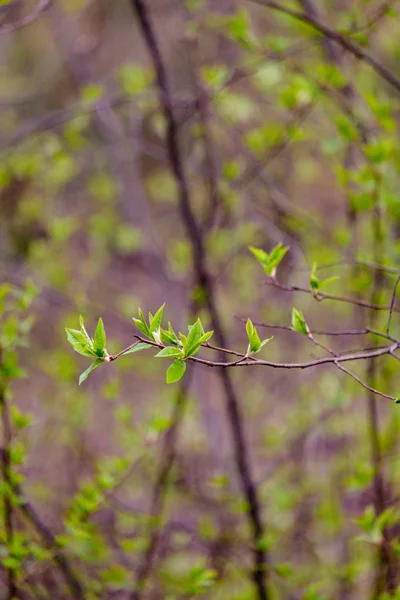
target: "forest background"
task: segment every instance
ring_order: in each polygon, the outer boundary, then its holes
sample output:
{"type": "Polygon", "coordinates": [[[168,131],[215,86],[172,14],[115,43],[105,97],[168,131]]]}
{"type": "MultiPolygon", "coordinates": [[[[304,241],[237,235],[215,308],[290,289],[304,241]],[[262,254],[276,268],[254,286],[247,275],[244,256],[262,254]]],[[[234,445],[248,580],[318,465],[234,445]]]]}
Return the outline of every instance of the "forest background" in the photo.
{"type": "Polygon", "coordinates": [[[400,598],[399,377],[399,277],[400,183],[399,100],[400,84],[399,3],[395,1],[239,0],[1,0],[0,5],[0,365],[1,442],[0,599],[84,599],[349,600],[400,598]]]}

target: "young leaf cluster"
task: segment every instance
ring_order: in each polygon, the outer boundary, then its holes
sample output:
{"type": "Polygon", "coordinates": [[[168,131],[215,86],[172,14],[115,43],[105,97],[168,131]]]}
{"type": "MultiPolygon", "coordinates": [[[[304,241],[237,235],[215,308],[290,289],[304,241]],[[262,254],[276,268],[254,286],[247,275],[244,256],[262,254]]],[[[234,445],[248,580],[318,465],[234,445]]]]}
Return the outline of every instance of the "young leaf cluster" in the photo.
{"type": "Polygon", "coordinates": [[[185,335],[179,332],[178,337],[169,321],[168,325],[168,329],[162,329],[161,324],[162,316],[165,304],[163,305],[154,316],[149,312],[149,322],[147,323],[141,311],[139,309],[139,319],[135,318],[133,320],[138,328],[144,335],[158,344],[163,344],[164,346],[155,356],[161,358],[169,358],[173,360],[166,373],[166,379],[167,383],[174,383],[182,378],[186,370],[186,359],[196,354],[202,345],[208,341],[212,335],[213,331],[205,332],[200,318],[192,325],[188,327],[188,334],[185,335]]]}
{"type": "Polygon", "coordinates": [[[268,253],[261,249],[250,245],[249,249],[253,254],[258,261],[262,265],[265,274],[271,277],[275,277],[277,268],[286,254],[289,249],[288,247],[285,247],[280,243],[272,249],[270,253],[268,253]]]}
{"type": "Polygon", "coordinates": [[[292,329],[297,332],[302,334],[309,335],[310,331],[308,326],[301,311],[293,307],[292,312],[292,320],[291,318],[292,325],[292,329]]]}
{"type": "Polygon", "coordinates": [[[80,354],[95,359],[91,366],[80,375],[79,380],[79,385],[85,381],[90,373],[104,361],[109,361],[109,356],[106,349],[106,335],[103,322],[101,318],[99,318],[93,338],[89,336],[84,325],[83,317],[80,315],[80,329],[78,330],[66,328],[67,339],[75,351],[80,354]]]}
{"type": "Polygon", "coordinates": [[[315,297],[318,295],[318,291],[327,285],[339,279],[339,277],[335,276],[322,280],[319,279],[316,274],[317,268],[317,263],[314,263],[311,271],[309,285],[310,283],[310,288],[312,292],[315,297]]]}
{"type": "Polygon", "coordinates": [[[246,326],[246,331],[249,343],[247,351],[247,356],[253,353],[260,351],[267,343],[273,339],[273,337],[268,338],[262,341],[261,341],[256,328],[253,324],[249,317],[246,326]]]}

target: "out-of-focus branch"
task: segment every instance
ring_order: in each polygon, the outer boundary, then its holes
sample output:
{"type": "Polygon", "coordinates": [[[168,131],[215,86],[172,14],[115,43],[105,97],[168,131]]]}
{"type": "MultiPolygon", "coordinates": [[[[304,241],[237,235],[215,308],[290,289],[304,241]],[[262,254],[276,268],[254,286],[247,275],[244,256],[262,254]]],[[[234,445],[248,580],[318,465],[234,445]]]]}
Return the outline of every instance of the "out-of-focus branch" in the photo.
{"type": "MultiPolygon", "coordinates": [[[[181,217],[191,243],[197,284],[204,294],[206,304],[217,341],[220,346],[225,346],[225,336],[216,304],[214,286],[207,269],[203,235],[192,209],[190,201],[189,189],[185,175],[183,162],[179,145],[177,124],[174,115],[166,70],[154,31],[150,21],[146,2],[142,0],[131,0],[132,7],[138,18],[142,33],[154,65],[162,108],[167,124],[166,142],[172,170],[178,186],[181,217]]],[[[252,577],[259,600],[267,600],[269,596],[267,588],[267,556],[262,544],[264,529],[261,516],[261,508],[256,488],[253,481],[248,450],[244,435],[242,419],[234,387],[226,369],[221,369],[220,375],[226,397],[226,409],[232,434],[236,466],[238,471],[242,488],[248,504],[248,518],[252,529],[253,549],[252,577]]],[[[224,354],[220,354],[223,362],[225,359],[224,354]]]]}
{"type": "Polygon", "coordinates": [[[183,418],[187,402],[187,398],[190,381],[190,371],[187,376],[182,381],[175,402],[171,419],[171,424],[166,433],[163,441],[161,453],[161,461],[153,488],[149,511],[151,520],[150,525],[149,541],[138,568],[136,575],[135,589],[131,596],[131,600],[139,600],[142,598],[154,561],[161,532],[158,524],[155,528],[153,521],[162,514],[167,487],[168,480],[176,455],[176,443],[178,431],[183,418]]]}
{"type": "MultiPolygon", "coordinates": [[[[379,304],[356,298],[332,295],[318,291],[317,301],[329,300],[333,300],[377,311],[383,311],[388,310],[394,312],[400,312],[400,307],[383,304],[379,304]]],[[[269,277],[268,284],[288,292],[299,292],[313,295],[312,291],[308,288],[300,286],[283,284],[274,278],[269,277]]]]}
{"type": "Polygon", "coordinates": [[[323,24],[313,17],[305,13],[288,8],[271,0],[249,0],[250,2],[288,15],[309,25],[324,36],[337,44],[356,58],[361,61],[367,64],[383,79],[399,92],[400,90],[400,80],[394,76],[392,72],[387,69],[363,50],[354,42],[348,37],[323,24]]]}
{"type": "Polygon", "coordinates": [[[1,25],[0,28],[0,34],[5,34],[10,33],[29,25],[38,19],[41,14],[51,6],[52,0],[39,0],[35,9],[29,14],[25,17],[13,23],[1,25]]]}

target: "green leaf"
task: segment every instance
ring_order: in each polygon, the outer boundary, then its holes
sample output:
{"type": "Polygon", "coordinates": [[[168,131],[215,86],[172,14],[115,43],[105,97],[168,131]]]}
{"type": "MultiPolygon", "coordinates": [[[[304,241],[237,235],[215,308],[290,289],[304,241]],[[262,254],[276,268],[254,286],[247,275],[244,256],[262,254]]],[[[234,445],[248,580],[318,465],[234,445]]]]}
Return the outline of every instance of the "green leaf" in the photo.
{"type": "Polygon", "coordinates": [[[263,250],[249,245],[249,249],[264,268],[268,263],[269,255],[263,250]]]}
{"type": "Polygon", "coordinates": [[[302,313],[298,310],[295,308],[292,309],[292,329],[300,333],[307,335],[309,334],[309,329],[307,324],[302,313]]]}
{"type": "Polygon", "coordinates": [[[395,402],[396,404],[400,404],[400,396],[398,397],[396,397],[395,402]]]}
{"type": "Polygon", "coordinates": [[[101,364],[104,362],[100,359],[98,359],[92,363],[88,369],[87,369],[80,375],[79,380],[79,385],[80,385],[88,378],[89,374],[101,364]]]}
{"type": "Polygon", "coordinates": [[[283,247],[282,243],[280,243],[274,247],[269,256],[268,264],[264,268],[264,272],[268,275],[274,276],[277,268],[289,249],[288,247],[283,247]]]}
{"type": "Polygon", "coordinates": [[[92,340],[88,334],[86,330],[84,325],[84,321],[82,316],[81,314],[79,318],[80,324],[81,332],[85,337],[88,343],[92,343],[92,340]]]}
{"type": "Polygon", "coordinates": [[[182,350],[176,347],[166,347],[159,351],[155,356],[156,357],[171,357],[175,358],[177,357],[181,358],[183,353],[182,354],[182,350]]]}
{"type": "Polygon", "coordinates": [[[214,332],[215,331],[210,331],[205,333],[204,333],[198,341],[198,342],[200,345],[206,343],[212,336],[214,332]]]}
{"type": "Polygon", "coordinates": [[[101,318],[99,318],[97,326],[95,331],[94,338],[94,345],[96,350],[104,350],[106,345],[106,336],[103,322],[101,318]]]}
{"type": "Polygon", "coordinates": [[[319,282],[319,286],[320,288],[324,287],[329,284],[339,279],[339,277],[338,276],[335,276],[331,277],[319,282]]]}
{"type": "Polygon", "coordinates": [[[133,320],[136,326],[139,330],[139,331],[145,335],[150,338],[152,337],[151,334],[150,330],[146,322],[146,320],[140,308],[138,309],[139,319],[135,318],[133,318],[133,320]]]}
{"type": "Polygon", "coordinates": [[[85,334],[80,331],[68,328],[66,328],[67,339],[72,346],[75,351],[80,354],[89,357],[97,356],[96,352],[91,341],[89,343],[85,334]]]}
{"type": "Polygon", "coordinates": [[[274,336],[270,336],[272,337],[266,339],[262,341],[259,349],[260,350],[269,342],[274,338],[274,336]]]}
{"type": "Polygon", "coordinates": [[[249,249],[264,268],[264,274],[274,277],[276,272],[277,268],[289,249],[288,247],[283,247],[282,243],[280,243],[276,246],[275,246],[269,254],[263,250],[249,245],[249,249]]]}
{"type": "Polygon", "coordinates": [[[246,326],[246,332],[248,337],[249,343],[249,348],[250,352],[256,352],[260,349],[261,345],[261,342],[258,333],[249,317],[246,326]]]}
{"type": "Polygon", "coordinates": [[[190,329],[187,340],[187,344],[185,350],[185,356],[187,357],[192,355],[196,353],[200,346],[199,341],[204,334],[204,331],[200,319],[197,320],[190,329]]]}
{"type": "Polygon", "coordinates": [[[87,337],[82,331],[69,328],[65,328],[65,330],[67,334],[67,338],[70,344],[73,345],[77,343],[79,343],[83,345],[87,343],[87,337]]]}
{"type": "Polygon", "coordinates": [[[163,313],[165,306],[165,302],[158,310],[155,315],[150,317],[150,332],[152,333],[156,332],[161,329],[161,324],[163,313]]]}
{"type": "Polygon", "coordinates": [[[186,363],[182,360],[176,360],[168,367],[166,374],[166,380],[167,384],[175,383],[180,380],[183,376],[186,370],[186,363]]]}
{"type": "Polygon", "coordinates": [[[188,341],[187,337],[183,334],[180,331],[179,333],[179,337],[180,339],[184,350],[186,350],[187,345],[188,341]]]}
{"type": "Polygon", "coordinates": [[[168,322],[168,330],[165,330],[161,329],[161,341],[164,343],[169,343],[175,345],[179,344],[178,343],[178,339],[174,331],[170,322],[168,322]]]}
{"type": "Polygon", "coordinates": [[[123,355],[126,356],[125,355],[141,351],[153,347],[153,345],[145,342],[140,342],[125,352],[124,353],[123,355]]]}

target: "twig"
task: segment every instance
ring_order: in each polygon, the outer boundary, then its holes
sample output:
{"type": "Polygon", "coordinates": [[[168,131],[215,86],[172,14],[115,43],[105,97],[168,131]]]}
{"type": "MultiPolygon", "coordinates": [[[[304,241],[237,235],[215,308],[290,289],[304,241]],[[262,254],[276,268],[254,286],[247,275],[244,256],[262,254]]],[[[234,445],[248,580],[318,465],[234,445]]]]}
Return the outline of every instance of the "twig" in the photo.
{"type": "MultiPolygon", "coordinates": [[[[298,369],[306,369],[325,364],[332,364],[346,362],[352,362],[360,360],[365,360],[391,354],[400,348],[400,342],[394,340],[394,343],[388,346],[384,346],[370,351],[362,351],[350,354],[339,355],[336,357],[324,357],[310,361],[294,363],[278,362],[257,359],[251,356],[249,357],[245,354],[219,347],[214,347],[210,345],[202,345],[206,348],[208,347],[217,349],[222,354],[233,354],[247,360],[244,363],[242,360],[231,362],[207,360],[196,356],[189,357],[185,360],[192,362],[202,364],[209,367],[225,369],[238,366],[242,367],[261,366],[280,369],[287,369],[291,370],[298,369]]],[[[140,341],[161,349],[166,346],[138,336],[134,336],[140,341]]],[[[119,353],[120,356],[131,346],[119,353]]],[[[390,396],[390,399],[395,400],[395,397],[390,396]]],[[[376,333],[374,330],[370,333],[376,333]]]]}
{"type": "MultiPolygon", "coordinates": [[[[318,291],[317,301],[329,300],[333,300],[378,311],[391,310],[391,305],[381,305],[356,298],[328,294],[318,291]]],[[[313,292],[308,288],[295,285],[287,285],[280,282],[275,278],[269,277],[267,284],[288,292],[299,292],[313,295],[313,292]]],[[[396,306],[392,306],[392,312],[400,312],[400,307],[396,306]]]]}
{"type": "Polygon", "coordinates": [[[248,0],[253,3],[283,13],[309,25],[329,39],[336,43],[359,60],[364,62],[370,66],[378,75],[398,91],[400,91],[400,80],[395,77],[391,72],[363,50],[354,42],[344,36],[326,25],[321,23],[313,17],[302,12],[291,9],[281,5],[271,0],[248,0]]]}
{"type": "Polygon", "coordinates": [[[390,329],[391,323],[394,307],[394,303],[396,298],[397,288],[400,281],[400,276],[399,276],[396,281],[393,291],[390,304],[389,312],[389,316],[388,320],[387,329],[386,331],[388,336],[390,335],[390,329]]]}
{"type": "Polygon", "coordinates": [[[0,28],[0,34],[7,34],[31,24],[48,8],[49,8],[53,0],[39,0],[37,5],[35,9],[31,13],[25,17],[13,23],[2,25],[0,28]]]}

